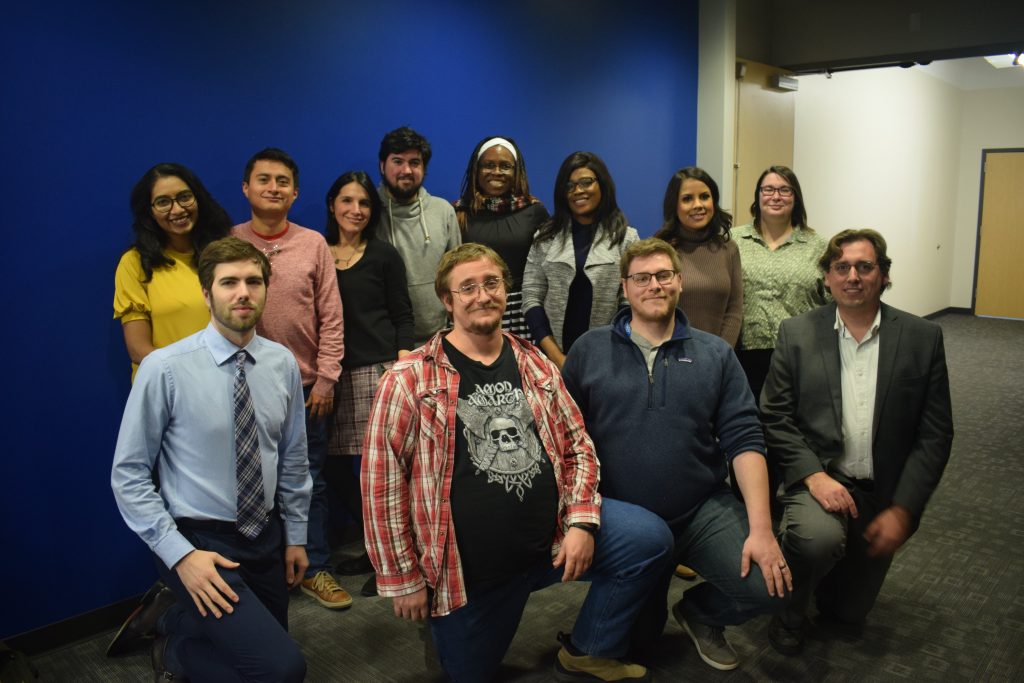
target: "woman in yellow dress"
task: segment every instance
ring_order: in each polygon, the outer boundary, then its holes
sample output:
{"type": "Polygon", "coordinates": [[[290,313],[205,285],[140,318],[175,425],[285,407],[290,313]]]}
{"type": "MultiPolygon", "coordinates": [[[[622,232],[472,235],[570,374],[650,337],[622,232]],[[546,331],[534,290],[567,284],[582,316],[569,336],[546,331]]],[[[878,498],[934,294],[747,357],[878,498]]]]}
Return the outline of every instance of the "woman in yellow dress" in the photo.
{"type": "Polygon", "coordinates": [[[133,375],[142,359],[152,351],[197,332],[208,324],[210,317],[201,291],[196,268],[199,254],[208,243],[228,235],[232,223],[227,213],[212,197],[195,174],[180,164],[162,163],[150,168],[134,186],[130,196],[135,242],[122,256],[115,273],[114,317],[121,321],[128,353],[133,365],[133,375]]]}

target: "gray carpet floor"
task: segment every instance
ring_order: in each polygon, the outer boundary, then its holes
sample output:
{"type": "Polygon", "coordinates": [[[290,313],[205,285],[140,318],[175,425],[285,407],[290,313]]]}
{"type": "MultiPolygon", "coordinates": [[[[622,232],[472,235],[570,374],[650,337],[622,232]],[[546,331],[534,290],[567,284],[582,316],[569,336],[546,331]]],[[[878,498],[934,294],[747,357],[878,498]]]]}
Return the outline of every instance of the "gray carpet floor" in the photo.
{"type": "MultiPolygon", "coordinates": [[[[916,536],[898,553],[886,584],[862,634],[839,633],[823,626],[812,629],[803,655],[791,658],[778,655],[766,642],[767,616],[728,630],[728,636],[743,661],[738,669],[724,674],[705,666],[680,628],[670,619],[652,667],[655,680],[793,681],[1024,681],[1024,390],[1024,323],[948,314],[936,319],[945,329],[956,433],[952,459],[916,536]]],[[[308,659],[310,681],[411,682],[442,680],[425,628],[393,618],[390,600],[358,596],[364,577],[338,577],[356,598],[352,609],[333,613],[297,592],[290,605],[291,632],[308,659]]],[[[502,681],[549,681],[556,651],[555,633],[570,629],[587,586],[572,584],[548,588],[533,596],[502,668],[502,681]]],[[[103,654],[112,631],[33,657],[42,681],[152,681],[148,652],[108,660],[103,654]]],[[[692,584],[674,579],[670,598],[675,600],[692,584]]],[[[339,557],[357,553],[357,545],[340,548],[339,557]]]]}

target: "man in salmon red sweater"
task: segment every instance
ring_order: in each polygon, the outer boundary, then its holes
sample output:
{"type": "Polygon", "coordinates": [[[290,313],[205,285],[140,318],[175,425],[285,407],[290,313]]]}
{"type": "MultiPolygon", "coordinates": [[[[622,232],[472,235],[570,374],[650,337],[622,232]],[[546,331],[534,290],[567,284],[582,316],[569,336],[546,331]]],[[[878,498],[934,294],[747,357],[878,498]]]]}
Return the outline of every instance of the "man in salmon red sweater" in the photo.
{"type": "Polygon", "coordinates": [[[232,234],[253,244],[267,256],[273,267],[273,288],[258,328],[259,334],[285,346],[294,354],[300,369],[305,401],[310,474],[313,480],[306,549],[310,562],[301,589],[328,609],[344,609],[352,604],[351,596],[338,584],[330,572],[327,532],[328,515],[324,469],[327,451],[329,419],[333,406],[334,387],[340,376],[343,351],[342,308],[333,261],[328,245],[321,234],[290,222],[287,214],[298,194],[299,174],[296,162],[281,149],[267,148],[255,154],[246,165],[242,189],[251,206],[251,220],[233,227],[232,234]]]}

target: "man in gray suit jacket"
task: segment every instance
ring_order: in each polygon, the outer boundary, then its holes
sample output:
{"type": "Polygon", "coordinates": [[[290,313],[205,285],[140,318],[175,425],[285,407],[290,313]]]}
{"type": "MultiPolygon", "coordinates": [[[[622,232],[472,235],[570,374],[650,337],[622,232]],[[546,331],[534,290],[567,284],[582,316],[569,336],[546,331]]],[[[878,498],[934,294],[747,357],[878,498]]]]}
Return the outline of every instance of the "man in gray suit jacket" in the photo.
{"type": "Polygon", "coordinates": [[[953,431],[947,370],[941,328],[935,324],[880,303],[882,291],[891,285],[885,239],[873,230],[846,230],[833,237],[819,263],[835,303],[783,322],[760,402],[769,455],[780,470],[785,487],[781,545],[791,569],[795,588],[788,608],[773,620],[769,635],[773,647],[784,654],[796,654],[802,648],[805,613],[813,596],[822,615],[847,623],[861,625],[875,602],[895,552],[916,529],[928,500],[938,484],[950,453],[953,431]]]}

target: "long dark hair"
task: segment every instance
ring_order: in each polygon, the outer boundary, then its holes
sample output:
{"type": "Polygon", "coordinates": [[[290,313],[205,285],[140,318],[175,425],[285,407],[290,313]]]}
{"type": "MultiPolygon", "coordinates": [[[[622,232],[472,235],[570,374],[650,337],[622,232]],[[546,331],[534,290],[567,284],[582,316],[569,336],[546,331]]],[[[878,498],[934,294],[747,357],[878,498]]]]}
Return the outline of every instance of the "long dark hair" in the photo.
{"type": "Polygon", "coordinates": [[[720,192],[717,184],[705,170],[693,166],[680,169],[671,178],[666,189],[663,202],[663,214],[664,222],[661,228],[655,236],[676,247],[685,242],[703,242],[713,240],[722,245],[730,239],[729,231],[733,222],[732,216],[720,207],[720,192]],[[684,228],[678,219],[678,206],[680,189],[685,179],[693,179],[704,183],[709,189],[712,197],[714,214],[708,224],[699,232],[703,234],[697,239],[683,240],[684,228]]]}
{"type": "Polygon", "coordinates": [[[344,186],[354,182],[364,189],[369,199],[370,205],[370,215],[366,226],[362,232],[362,237],[367,240],[374,238],[381,214],[382,204],[378,193],[367,173],[360,170],[346,171],[338,177],[331,186],[326,195],[326,201],[327,213],[325,230],[327,243],[335,246],[340,240],[340,229],[332,210],[333,203],[344,186]]]}
{"type": "MultiPolygon", "coordinates": [[[[586,167],[594,173],[599,184],[602,196],[594,215],[594,225],[599,225],[603,230],[610,246],[615,246],[623,242],[628,224],[625,216],[616,204],[615,185],[605,164],[595,153],[583,151],[577,151],[569,155],[563,162],[556,177],[553,198],[554,213],[552,217],[540,227],[536,240],[541,242],[549,240],[571,229],[572,213],[569,208],[566,187],[572,173],[577,169],[586,167]]],[[[601,237],[595,235],[595,240],[601,237]]]]}
{"type": "Polygon", "coordinates": [[[807,215],[800,185],[796,175],[789,167],[777,165],[770,167],[762,172],[755,186],[753,203],[751,206],[750,211],[754,218],[753,224],[759,233],[761,229],[760,222],[761,217],[760,202],[760,189],[764,179],[768,174],[773,173],[782,177],[792,186],[794,193],[793,210],[791,216],[791,226],[801,228],[810,232],[814,232],[807,224],[807,215]]]}
{"type": "Polygon", "coordinates": [[[151,280],[155,268],[172,265],[173,261],[162,252],[168,243],[168,236],[158,225],[152,214],[152,189],[157,180],[164,177],[176,177],[182,180],[196,197],[196,220],[190,235],[193,252],[193,262],[198,264],[200,252],[210,243],[228,235],[232,222],[228,214],[214,199],[196,175],[185,166],[175,163],[160,163],[147,170],[134,186],[130,195],[130,206],[133,216],[132,228],[135,236],[134,248],[139,252],[146,282],[151,280]]]}
{"type": "Polygon", "coordinates": [[[510,195],[531,198],[528,179],[523,156],[517,144],[511,137],[490,135],[484,138],[477,143],[470,156],[462,182],[460,196],[459,205],[456,209],[461,230],[466,231],[465,218],[466,214],[475,215],[482,205],[484,198],[477,188],[477,182],[479,166],[480,148],[487,142],[495,138],[501,138],[505,140],[511,145],[515,161],[512,184],[510,195]]]}

